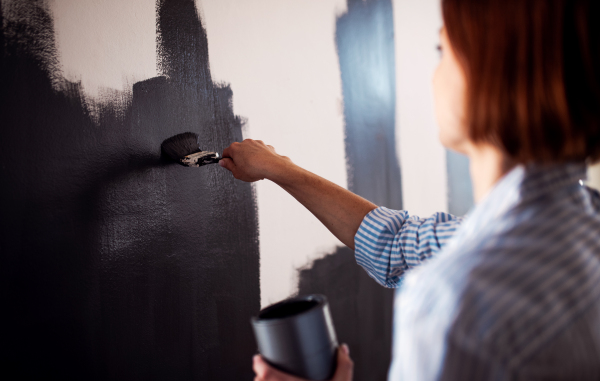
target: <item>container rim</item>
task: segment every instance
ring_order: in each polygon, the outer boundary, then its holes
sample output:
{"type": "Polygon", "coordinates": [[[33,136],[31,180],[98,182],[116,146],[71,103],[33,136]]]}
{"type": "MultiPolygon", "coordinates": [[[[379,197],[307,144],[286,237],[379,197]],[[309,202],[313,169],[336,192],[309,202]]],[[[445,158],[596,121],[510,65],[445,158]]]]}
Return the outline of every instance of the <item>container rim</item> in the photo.
{"type": "Polygon", "coordinates": [[[307,314],[316,309],[321,308],[327,304],[327,300],[326,296],[319,294],[311,294],[309,295],[303,295],[285,299],[270,305],[260,310],[257,316],[252,317],[251,319],[253,323],[272,323],[288,319],[292,316],[295,317],[301,316],[307,314]],[[297,302],[315,302],[315,304],[305,310],[295,314],[282,317],[261,318],[265,315],[272,311],[297,302]]]}

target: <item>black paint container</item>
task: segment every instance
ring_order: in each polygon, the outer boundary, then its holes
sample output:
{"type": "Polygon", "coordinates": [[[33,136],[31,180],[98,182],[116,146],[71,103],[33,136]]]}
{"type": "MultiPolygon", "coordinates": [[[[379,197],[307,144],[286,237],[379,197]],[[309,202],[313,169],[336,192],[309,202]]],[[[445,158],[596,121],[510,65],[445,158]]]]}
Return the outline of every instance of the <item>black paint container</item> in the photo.
{"type": "Polygon", "coordinates": [[[259,350],[264,359],[273,366],[285,372],[304,378],[312,380],[327,380],[331,378],[336,368],[337,349],[338,344],[326,297],[322,295],[308,295],[285,300],[270,306],[260,311],[258,317],[252,318],[252,323],[259,350]]]}

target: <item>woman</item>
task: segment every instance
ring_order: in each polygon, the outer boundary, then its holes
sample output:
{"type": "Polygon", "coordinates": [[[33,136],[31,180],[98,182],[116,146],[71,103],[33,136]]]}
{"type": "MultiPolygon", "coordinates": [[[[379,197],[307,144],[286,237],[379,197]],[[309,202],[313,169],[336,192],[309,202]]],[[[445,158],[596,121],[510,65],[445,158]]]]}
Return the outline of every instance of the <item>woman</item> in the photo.
{"type": "MultiPolygon", "coordinates": [[[[403,276],[403,289],[396,301],[393,357],[390,380],[600,380],[600,195],[579,183],[585,175],[585,164],[600,159],[600,59],[599,6],[596,0],[442,0],[444,26],[440,34],[442,57],[433,79],[436,114],[441,142],[447,147],[469,156],[476,206],[463,221],[441,212],[425,220],[375,205],[299,167],[260,141],[247,140],[227,147],[221,165],[246,182],[268,179],[278,184],[309,209],[341,241],[355,250],[357,262],[381,285],[394,288],[403,276]]],[[[256,380],[299,380],[269,367],[260,357],[254,358],[256,380]]],[[[339,351],[339,366],[334,380],[351,380],[352,366],[346,346],[339,351]]]]}

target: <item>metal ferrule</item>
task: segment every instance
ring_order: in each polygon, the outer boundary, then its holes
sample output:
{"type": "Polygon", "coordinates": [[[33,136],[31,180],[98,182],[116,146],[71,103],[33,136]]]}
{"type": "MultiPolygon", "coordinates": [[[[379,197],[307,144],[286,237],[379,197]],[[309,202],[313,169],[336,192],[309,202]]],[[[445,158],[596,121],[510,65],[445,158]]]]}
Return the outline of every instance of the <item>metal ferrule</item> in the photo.
{"type": "Polygon", "coordinates": [[[208,164],[217,163],[220,159],[219,154],[216,152],[205,151],[201,151],[185,156],[182,160],[181,158],[181,163],[186,166],[193,167],[197,167],[208,164]]]}

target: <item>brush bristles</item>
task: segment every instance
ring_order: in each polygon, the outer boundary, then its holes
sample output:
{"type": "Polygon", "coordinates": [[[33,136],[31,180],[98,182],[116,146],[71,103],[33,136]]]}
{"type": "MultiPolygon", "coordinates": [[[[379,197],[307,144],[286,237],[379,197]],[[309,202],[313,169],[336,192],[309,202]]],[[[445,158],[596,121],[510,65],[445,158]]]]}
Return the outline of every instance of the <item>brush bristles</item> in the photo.
{"type": "Polygon", "coordinates": [[[186,156],[200,151],[198,140],[199,136],[197,134],[190,132],[186,132],[171,137],[163,141],[161,148],[163,152],[172,159],[176,161],[181,161],[186,156]]]}

